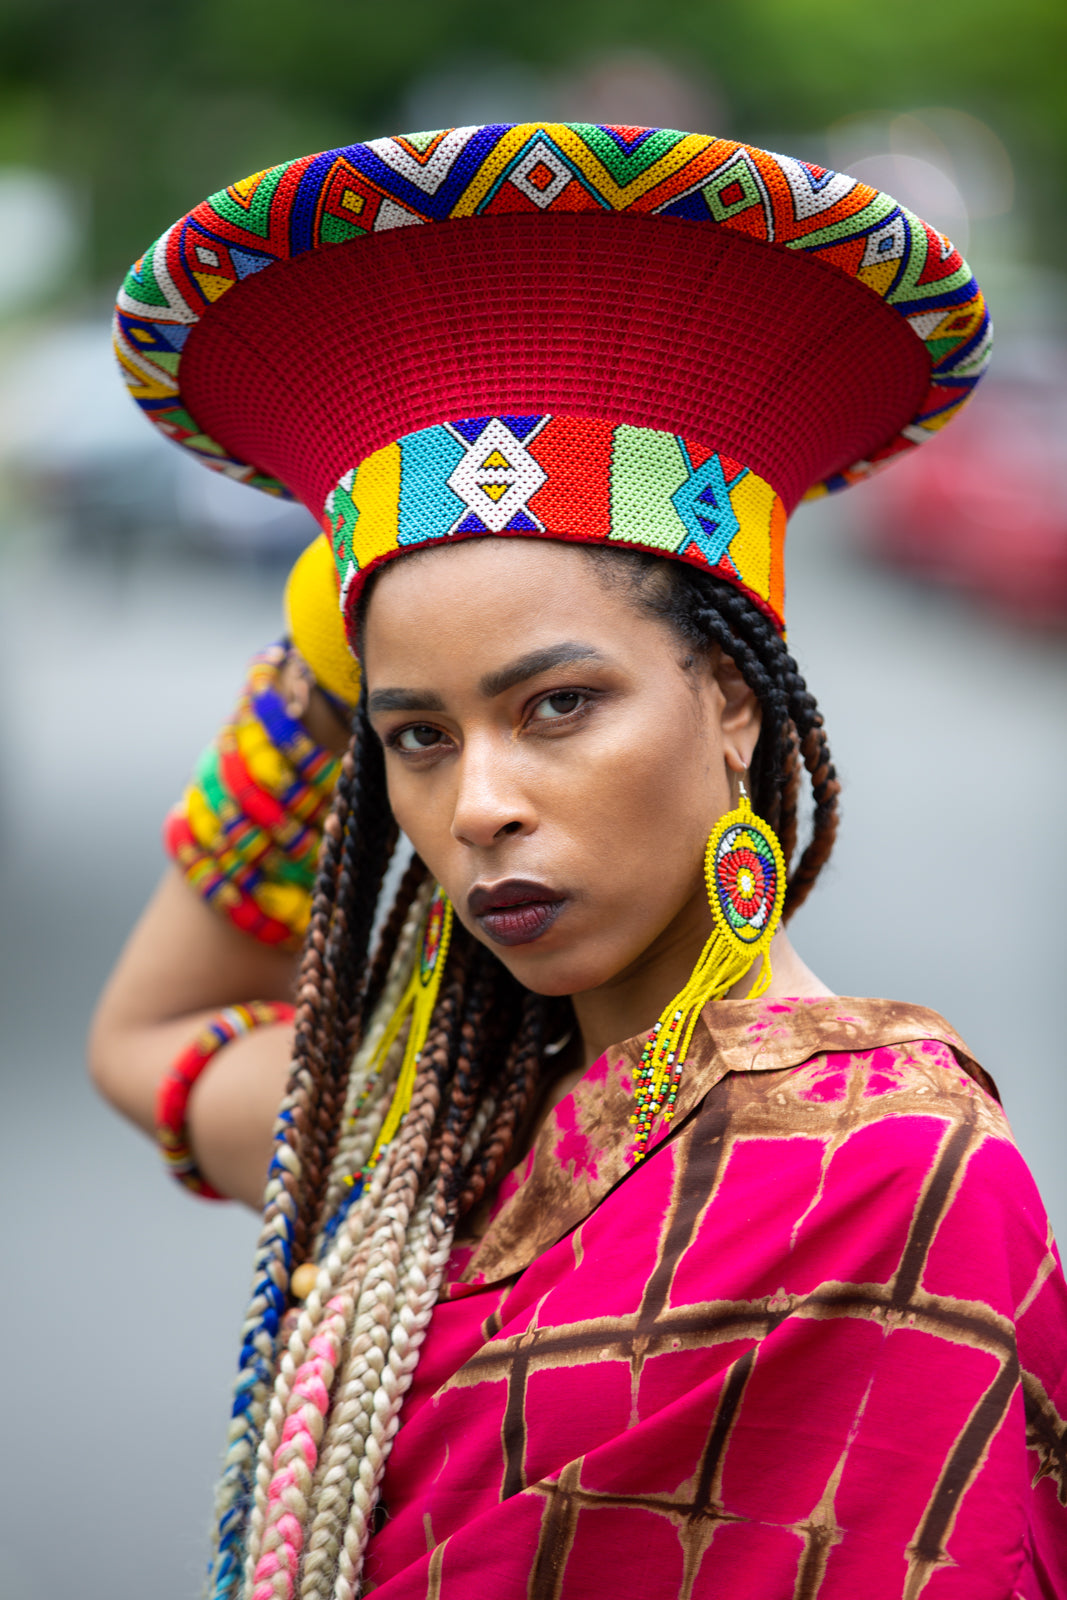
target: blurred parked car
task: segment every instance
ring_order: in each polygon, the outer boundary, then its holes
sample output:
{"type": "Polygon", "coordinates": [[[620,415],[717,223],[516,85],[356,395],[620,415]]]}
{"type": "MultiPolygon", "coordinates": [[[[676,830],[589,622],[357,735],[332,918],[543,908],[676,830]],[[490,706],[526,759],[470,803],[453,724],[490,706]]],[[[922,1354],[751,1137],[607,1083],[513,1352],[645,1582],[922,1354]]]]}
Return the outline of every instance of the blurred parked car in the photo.
{"type": "Polygon", "coordinates": [[[1028,624],[1059,627],[1067,624],[1067,378],[1046,370],[1039,375],[1021,373],[988,379],[967,409],[940,438],[918,449],[874,482],[866,499],[859,536],[876,557],[934,582],[969,592],[1028,624]]]}
{"type": "Polygon", "coordinates": [[[318,532],[314,519],[301,505],[268,496],[206,469],[155,431],[131,403],[112,355],[107,318],[102,314],[94,321],[64,323],[44,330],[26,342],[0,375],[0,468],[29,522],[44,520],[51,538],[73,553],[125,562],[158,553],[288,564],[318,532]]]}

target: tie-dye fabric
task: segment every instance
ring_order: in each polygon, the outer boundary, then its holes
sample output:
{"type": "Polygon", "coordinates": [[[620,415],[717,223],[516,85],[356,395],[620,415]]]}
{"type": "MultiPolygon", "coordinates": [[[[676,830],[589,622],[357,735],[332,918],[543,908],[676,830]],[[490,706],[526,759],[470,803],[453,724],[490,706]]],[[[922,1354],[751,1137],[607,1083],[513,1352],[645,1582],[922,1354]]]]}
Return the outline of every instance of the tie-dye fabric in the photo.
{"type": "Polygon", "coordinates": [[[640,1168],[631,1168],[630,1087],[642,1040],[611,1049],[549,1116],[529,1157],[505,1182],[479,1235],[457,1244],[385,1478],[383,1522],[369,1549],[368,1582],[380,1600],[579,1600],[816,1597],[825,1600],[1043,1600],[1067,1594],[1067,1291],[1041,1202],[986,1078],[953,1031],[934,1013],[881,1000],[719,1002],[706,1008],[686,1067],[676,1121],[640,1168]]]}

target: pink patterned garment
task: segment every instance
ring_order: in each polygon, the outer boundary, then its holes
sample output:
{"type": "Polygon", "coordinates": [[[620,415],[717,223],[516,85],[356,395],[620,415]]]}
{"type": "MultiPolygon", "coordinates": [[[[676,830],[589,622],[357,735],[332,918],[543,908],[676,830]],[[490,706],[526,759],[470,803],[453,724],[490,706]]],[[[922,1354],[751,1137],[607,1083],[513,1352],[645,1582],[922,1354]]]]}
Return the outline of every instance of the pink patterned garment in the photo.
{"type": "Polygon", "coordinates": [[[1040,1199],[982,1071],[937,1014],[887,1001],[839,1000],[717,1003],[706,1008],[685,1069],[676,1120],[640,1167],[630,1168],[631,1082],[643,1040],[612,1048],[549,1117],[529,1158],[505,1181],[480,1238],[456,1247],[384,1481],[385,1521],[369,1547],[367,1581],[380,1600],[598,1600],[744,1597],[748,1600],[1047,1600],[1067,1594],[1067,1290],[1040,1199]]]}

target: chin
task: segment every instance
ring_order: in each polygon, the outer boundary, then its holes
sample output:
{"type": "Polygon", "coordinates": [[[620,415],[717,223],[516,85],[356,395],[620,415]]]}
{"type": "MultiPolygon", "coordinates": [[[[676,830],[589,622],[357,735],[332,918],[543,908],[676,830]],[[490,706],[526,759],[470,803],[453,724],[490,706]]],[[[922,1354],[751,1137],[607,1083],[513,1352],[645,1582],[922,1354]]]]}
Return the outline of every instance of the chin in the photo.
{"type": "Polygon", "coordinates": [[[549,998],[569,996],[597,988],[611,980],[626,964],[624,959],[614,960],[605,954],[575,948],[538,951],[536,942],[526,946],[502,948],[490,940],[481,937],[480,942],[496,956],[518,982],[533,993],[549,998]]]}

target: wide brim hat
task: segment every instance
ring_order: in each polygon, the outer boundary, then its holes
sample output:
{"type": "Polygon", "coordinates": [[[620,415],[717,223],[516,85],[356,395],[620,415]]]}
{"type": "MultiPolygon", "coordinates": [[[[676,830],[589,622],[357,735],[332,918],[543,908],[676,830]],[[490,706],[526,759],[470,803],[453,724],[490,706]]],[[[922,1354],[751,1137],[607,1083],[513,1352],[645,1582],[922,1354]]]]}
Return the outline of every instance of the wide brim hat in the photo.
{"type": "Polygon", "coordinates": [[[983,297],[965,261],[944,236],[886,195],[845,175],[728,140],[668,130],[583,124],[499,124],[372,140],[274,166],[214,194],[169,229],[129,271],[116,306],[116,348],[130,391],[155,426],[209,466],[260,489],[302,500],[324,528],[293,579],[289,605],[303,646],[326,685],[351,697],[358,679],[350,647],[360,591],[369,573],[404,552],[435,542],[491,535],[534,536],[651,550],[714,571],[784,628],[783,544],[787,517],[801,498],[848,486],[937,432],[967,400],[988,362],[991,332],[983,297]]]}

